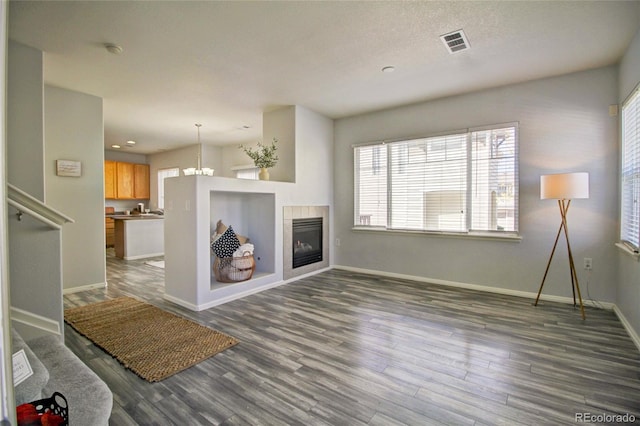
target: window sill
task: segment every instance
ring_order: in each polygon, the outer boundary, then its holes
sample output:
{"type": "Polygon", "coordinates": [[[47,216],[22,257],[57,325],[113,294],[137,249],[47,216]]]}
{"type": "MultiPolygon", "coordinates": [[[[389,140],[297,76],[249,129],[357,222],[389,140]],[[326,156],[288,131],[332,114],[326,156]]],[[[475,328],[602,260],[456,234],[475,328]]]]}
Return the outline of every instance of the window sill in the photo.
{"type": "Polygon", "coordinates": [[[457,238],[466,239],[488,240],[508,242],[519,242],[522,240],[522,236],[515,233],[481,232],[460,232],[430,231],[408,230],[389,229],[377,227],[365,226],[354,226],[351,231],[360,232],[366,232],[381,233],[401,235],[422,235],[432,237],[457,238]]]}
{"type": "Polygon", "coordinates": [[[615,243],[616,248],[617,247],[624,253],[638,261],[640,260],[640,253],[635,251],[626,245],[621,243],[615,243]]]}

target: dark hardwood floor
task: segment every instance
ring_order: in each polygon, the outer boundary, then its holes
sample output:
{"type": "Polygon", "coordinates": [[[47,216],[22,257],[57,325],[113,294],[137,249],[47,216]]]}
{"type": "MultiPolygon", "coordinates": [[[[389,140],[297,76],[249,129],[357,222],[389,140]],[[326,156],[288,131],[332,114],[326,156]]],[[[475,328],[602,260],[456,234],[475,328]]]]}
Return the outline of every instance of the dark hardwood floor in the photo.
{"type": "Polygon", "coordinates": [[[107,383],[115,395],[111,425],[415,425],[576,424],[576,413],[595,415],[632,414],[640,423],[640,353],[613,312],[587,307],[587,320],[582,322],[579,311],[568,305],[545,302],[536,307],[527,299],[335,270],[323,273],[201,312],[193,312],[163,300],[163,269],[146,265],[143,261],[122,261],[109,256],[107,262],[108,288],[65,295],[64,301],[66,309],[127,294],[236,337],[242,343],[159,383],[147,383],[65,325],[66,344],[107,383]]]}

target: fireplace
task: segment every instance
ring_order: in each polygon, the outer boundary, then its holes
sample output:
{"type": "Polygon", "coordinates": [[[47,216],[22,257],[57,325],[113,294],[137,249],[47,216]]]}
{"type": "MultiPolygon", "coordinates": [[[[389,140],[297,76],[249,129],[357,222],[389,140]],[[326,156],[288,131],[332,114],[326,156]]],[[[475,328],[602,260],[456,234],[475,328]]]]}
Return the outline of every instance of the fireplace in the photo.
{"type": "Polygon", "coordinates": [[[287,280],[322,270],[330,267],[330,239],[329,206],[283,206],[283,278],[287,280]],[[294,220],[297,225],[309,219],[313,222],[317,222],[313,225],[319,231],[317,235],[318,241],[314,242],[316,237],[309,236],[303,226],[301,235],[297,235],[300,230],[299,228],[294,236],[294,220]],[[299,250],[295,254],[295,247],[300,239],[300,246],[309,249],[303,242],[318,250],[315,254],[299,250]],[[302,259],[306,265],[300,267],[299,260],[293,261],[296,254],[300,257],[304,254],[313,255],[302,259]]]}
{"type": "Polygon", "coordinates": [[[323,258],[323,249],[322,245],[323,237],[323,220],[321,216],[314,218],[292,219],[292,268],[296,268],[318,262],[322,262],[323,258]]]}

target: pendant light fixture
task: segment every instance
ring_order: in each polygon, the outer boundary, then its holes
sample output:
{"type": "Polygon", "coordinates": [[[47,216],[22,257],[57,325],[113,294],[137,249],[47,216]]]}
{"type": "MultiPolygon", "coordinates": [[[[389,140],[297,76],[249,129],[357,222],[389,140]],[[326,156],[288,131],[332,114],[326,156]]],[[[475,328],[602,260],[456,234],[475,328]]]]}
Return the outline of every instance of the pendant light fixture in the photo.
{"type": "Polygon", "coordinates": [[[214,169],[210,168],[202,168],[201,165],[202,149],[202,145],[200,141],[200,128],[203,124],[197,123],[195,125],[197,128],[198,151],[197,156],[197,167],[193,168],[187,168],[183,169],[184,176],[193,175],[198,175],[213,176],[214,169]]]}

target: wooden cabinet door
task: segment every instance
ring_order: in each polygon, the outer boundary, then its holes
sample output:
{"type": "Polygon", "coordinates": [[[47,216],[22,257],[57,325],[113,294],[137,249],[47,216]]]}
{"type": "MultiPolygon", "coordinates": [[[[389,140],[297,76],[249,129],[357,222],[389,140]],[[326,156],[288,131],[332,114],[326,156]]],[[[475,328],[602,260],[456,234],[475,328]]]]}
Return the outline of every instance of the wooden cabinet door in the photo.
{"type": "Polygon", "coordinates": [[[149,165],[145,164],[134,164],[134,197],[137,199],[150,199],[150,170],[149,165]]]}
{"type": "Polygon", "coordinates": [[[104,161],[104,181],[105,199],[113,199],[117,198],[116,185],[116,163],[113,161],[104,161]]]}
{"type": "Polygon", "coordinates": [[[116,162],[117,188],[117,199],[134,199],[134,164],[130,163],[116,162]]]}
{"type": "Polygon", "coordinates": [[[113,247],[115,243],[115,228],[114,219],[110,218],[105,218],[105,233],[106,247],[113,247]]]}

